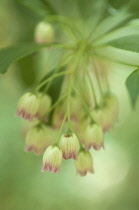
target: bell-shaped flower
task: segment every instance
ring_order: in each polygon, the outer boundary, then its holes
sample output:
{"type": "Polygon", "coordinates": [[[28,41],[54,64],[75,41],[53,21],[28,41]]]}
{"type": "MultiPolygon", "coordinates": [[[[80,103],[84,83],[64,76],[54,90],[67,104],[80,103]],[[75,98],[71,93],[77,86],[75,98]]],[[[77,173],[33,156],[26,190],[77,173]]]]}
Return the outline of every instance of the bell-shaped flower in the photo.
{"type": "Polygon", "coordinates": [[[28,151],[34,151],[36,155],[37,154],[41,154],[47,146],[48,146],[54,141],[50,141],[54,139],[51,138],[53,132],[55,132],[51,129],[53,128],[51,128],[43,124],[39,124],[41,125],[36,125],[34,126],[28,131],[25,142],[25,150],[28,151]]]}
{"type": "Polygon", "coordinates": [[[50,108],[51,104],[51,99],[48,95],[41,93],[38,94],[39,105],[36,116],[39,120],[40,119],[47,114],[50,108]]]}
{"type": "Polygon", "coordinates": [[[77,157],[78,152],[79,148],[79,142],[77,137],[74,133],[66,132],[68,133],[64,133],[61,137],[59,142],[59,146],[61,149],[63,154],[63,158],[66,159],[76,159],[77,157]]]}
{"type": "Polygon", "coordinates": [[[84,176],[88,173],[86,172],[94,173],[93,164],[93,160],[91,155],[89,151],[81,150],[80,150],[78,154],[77,159],[75,162],[75,165],[77,173],[78,174],[82,175],[80,176],[84,176]]]}
{"type": "Polygon", "coordinates": [[[43,172],[45,171],[49,171],[53,173],[56,173],[60,171],[60,167],[62,162],[62,153],[61,149],[58,148],[60,147],[53,145],[49,146],[45,151],[43,157],[43,163],[41,171],[43,172]]]}
{"type": "Polygon", "coordinates": [[[104,136],[103,132],[102,127],[96,124],[89,124],[84,133],[84,144],[87,150],[88,150],[92,147],[96,150],[101,150],[99,149],[104,148],[104,136]]]}
{"type": "Polygon", "coordinates": [[[37,113],[39,105],[39,103],[38,96],[35,94],[31,92],[28,92],[26,93],[19,99],[17,111],[17,115],[22,117],[24,119],[28,119],[26,120],[32,121],[37,113]]]}

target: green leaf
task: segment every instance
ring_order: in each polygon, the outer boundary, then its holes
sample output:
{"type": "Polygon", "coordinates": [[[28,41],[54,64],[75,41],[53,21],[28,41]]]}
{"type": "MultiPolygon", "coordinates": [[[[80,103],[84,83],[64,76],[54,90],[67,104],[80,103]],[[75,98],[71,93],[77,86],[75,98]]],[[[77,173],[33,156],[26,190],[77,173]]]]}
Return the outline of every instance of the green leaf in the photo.
{"type": "Polygon", "coordinates": [[[44,17],[43,18],[47,16],[48,15],[55,15],[57,14],[53,7],[52,6],[49,1],[43,0],[18,0],[16,1],[23,5],[27,7],[40,16],[44,17]]]}
{"type": "Polygon", "coordinates": [[[21,82],[22,83],[27,87],[32,86],[35,82],[37,79],[37,72],[35,71],[36,69],[34,67],[35,63],[34,65],[34,61],[36,58],[36,56],[32,55],[28,55],[30,56],[27,56],[23,58],[17,62],[17,67],[18,65],[19,71],[17,73],[18,78],[21,82]]]}
{"type": "Polygon", "coordinates": [[[124,50],[130,51],[134,52],[139,53],[139,35],[131,35],[123,37],[110,41],[108,44],[109,44],[114,47],[117,48],[124,50]]]}
{"type": "Polygon", "coordinates": [[[0,50],[0,73],[3,73],[7,72],[8,69],[11,64],[16,61],[20,59],[37,51],[44,47],[47,47],[51,45],[49,44],[43,44],[27,43],[21,43],[23,44],[19,44],[11,47],[4,48],[0,50]]]}
{"type": "Polygon", "coordinates": [[[98,24],[94,33],[94,35],[93,35],[95,40],[99,39],[105,35],[119,28],[125,24],[127,22],[128,22],[131,17],[131,15],[124,11],[119,11],[107,17],[98,24]]]}
{"type": "Polygon", "coordinates": [[[137,69],[131,73],[128,77],[126,81],[126,85],[131,101],[132,107],[135,108],[135,105],[139,95],[139,69],[137,69]]]}
{"type": "Polygon", "coordinates": [[[127,10],[131,11],[137,18],[139,15],[138,13],[139,9],[139,1],[137,0],[131,0],[133,1],[125,0],[120,1],[122,0],[108,0],[108,1],[112,7],[116,9],[123,8],[127,8],[127,10]]]}

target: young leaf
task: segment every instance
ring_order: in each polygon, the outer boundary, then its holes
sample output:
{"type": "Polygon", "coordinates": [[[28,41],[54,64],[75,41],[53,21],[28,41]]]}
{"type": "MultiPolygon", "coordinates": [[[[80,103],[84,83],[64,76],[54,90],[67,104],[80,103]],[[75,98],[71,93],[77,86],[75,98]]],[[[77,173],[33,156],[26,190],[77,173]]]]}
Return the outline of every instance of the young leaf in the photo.
{"type": "Polygon", "coordinates": [[[137,69],[131,73],[128,77],[126,81],[126,85],[131,101],[132,107],[135,108],[135,106],[137,99],[139,95],[139,69],[137,69]]]}
{"type": "Polygon", "coordinates": [[[35,13],[44,18],[45,17],[48,15],[56,15],[56,12],[52,6],[49,1],[43,0],[17,0],[19,3],[27,7],[33,11],[35,13]]]}
{"type": "Polygon", "coordinates": [[[95,40],[99,39],[105,35],[119,28],[124,24],[129,21],[129,20],[131,17],[132,16],[124,11],[118,11],[120,12],[115,12],[114,14],[107,17],[99,23],[95,30],[94,35],[93,34],[95,40]]]}
{"type": "Polygon", "coordinates": [[[23,44],[19,44],[11,47],[4,48],[0,50],[0,73],[5,73],[8,69],[11,64],[16,61],[20,59],[37,51],[44,47],[47,47],[51,45],[49,44],[43,44],[27,43],[21,43],[23,44]]]}
{"type": "Polygon", "coordinates": [[[123,37],[110,41],[108,44],[109,44],[114,47],[117,48],[125,50],[139,53],[139,35],[131,35],[123,37]]]}

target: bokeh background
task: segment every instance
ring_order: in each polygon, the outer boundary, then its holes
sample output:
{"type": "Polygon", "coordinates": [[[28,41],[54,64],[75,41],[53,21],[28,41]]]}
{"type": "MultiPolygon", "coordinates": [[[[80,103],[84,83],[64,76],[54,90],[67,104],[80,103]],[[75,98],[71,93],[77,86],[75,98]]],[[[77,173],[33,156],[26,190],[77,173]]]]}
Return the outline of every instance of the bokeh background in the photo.
{"type": "MultiPolygon", "coordinates": [[[[4,75],[0,75],[0,210],[56,210],[85,210],[139,210],[139,103],[137,103],[136,110],[132,112],[126,88],[124,83],[132,68],[128,68],[122,65],[111,63],[110,68],[110,76],[111,88],[118,98],[120,106],[119,120],[114,129],[105,135],[105,149],[98,152],[92,151],[94,160],[95,174],[84,177],[76,176],[73,160],[63,161],[60,174],[42,173],[40,172],[42,160],[42,156],[35,156],[34,154],[24,152],[24,137],[27,125],[24,121],[16,117],[16,112],[17,102],[22,93],[34,85],[41,77],[44,73],[55,66],[61,54],[55,50],[48,51],[46,50],[23,59],[10,67],[9,71],[4,75]]],[[[18,41],[28,41],[33,39],[33,30],[35,25],[38,20],[29,10],[24,9],[13,0],[0,0],[0,48],[13,44],[18,41]]],[[[120,52],[117,53],[115,49],[112,56],[123,55],[123,59],[130,58],[133,63],[139,63],[139,55],[120,52]]]]}

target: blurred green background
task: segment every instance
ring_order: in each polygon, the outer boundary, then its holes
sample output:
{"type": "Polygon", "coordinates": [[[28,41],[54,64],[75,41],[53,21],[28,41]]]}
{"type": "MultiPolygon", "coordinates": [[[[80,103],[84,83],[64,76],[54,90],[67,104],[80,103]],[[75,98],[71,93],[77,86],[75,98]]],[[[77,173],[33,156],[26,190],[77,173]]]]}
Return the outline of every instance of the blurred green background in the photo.
{"type": "MultiPolygon", "coordinates": [[[[76,176],[74,165],[72,160],[63,161],[60,174],[42,173],[40,172],[42,160],[42,156],[36,156],[31,153],[24,152],[24,139],[27,123],[15,116],[17,104],[20,95],[24,92],[37,81],[47,69],[51,69],[56,65],[60,55],[54,50],[48,51],[28,57],[13,65],[5,75],[0,75],[0,210],[56,210],[54,209],[63,210],[77,209],[84,210],[139,210],[139,116],[139,103],[137,104],[136,111],[132,111],[126,89],[124,83],[126,78],[132,69],[119,65],[111,64],[111,70],[110,75],[111,87],[118,97],[120,106],[119,121],[111,132],[107,133],[105,137],[105,150],[97,152],[93,151],[95,174],[82,177],[76,176]],[[55,64],[53,61],[55,58],[55,64]]],[[[38,19],[33,16],[29,11],[20,7],[15,1],[9,0],[0,0],[0,48],[14,43],[18,41],[29,40],[33,40],[33,29],[38,19]]],[[[139,56],[134,54],[134,62],[139,62],[139,56]]]]}

